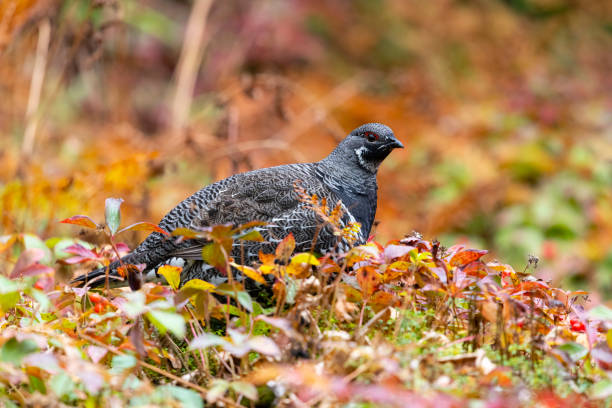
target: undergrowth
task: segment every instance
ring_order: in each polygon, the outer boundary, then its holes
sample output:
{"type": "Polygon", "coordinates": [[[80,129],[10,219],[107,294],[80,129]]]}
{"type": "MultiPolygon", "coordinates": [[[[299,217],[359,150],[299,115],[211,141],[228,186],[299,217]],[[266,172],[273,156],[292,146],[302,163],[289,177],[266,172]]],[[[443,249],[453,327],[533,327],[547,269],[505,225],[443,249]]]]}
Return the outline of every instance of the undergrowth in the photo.
{"type": "MultiPolygon", "coordinates": [[[[487,251],[456,246],[445,248],[414,233],[384,245],[371,241],[342,254],[332,252],[324,256],[294,252],[295,243],[291,235],[281,242],[274,254],[261,254],[257,265],[241,265],[227,256],[234,241],[261,239],[254,222],[243,226],[218,225],[199,231],[162,231],[153,224],[139,223],[120,230],[120,200],[108,199],[105,225],[100,225],[81,215],[63,221],[107,234],[108,244],[97,247],[75,238],[54,238],[44,241],[31,234],[14,234],[0,237],[0,253],[15,265],[0,276],[0,396],[4,406],[31,405],[110,406],[114,405],[201,406],[205,403],[232,406],[462,407],[467,406],[597,406],[610,404],[612,392],[612,310],[599,306],[584,311],[588,293],[567,291],[532,276],[538,260],[531,257],[523,272],[497,261],[484,261],[487,251]],[[216,286],[197,279],[180,283],[181,268],[167,265],[158,270],[166,284],[142,282],[139,269],[125,264],[121,270],[132,288],[73,288],[59,276],[66,267],[77,274],[108,263],[129,251],[117,235],[136,228],[168,234],[169,239],[208,239],[202,258],[228,276],[229,283],[216,286]],[[245,275],[266,290],[246,290],[238,278],[245,275]]],[[[325,222],[334,223],[334,210],[321,205],[317,212],[325,222]]]]}

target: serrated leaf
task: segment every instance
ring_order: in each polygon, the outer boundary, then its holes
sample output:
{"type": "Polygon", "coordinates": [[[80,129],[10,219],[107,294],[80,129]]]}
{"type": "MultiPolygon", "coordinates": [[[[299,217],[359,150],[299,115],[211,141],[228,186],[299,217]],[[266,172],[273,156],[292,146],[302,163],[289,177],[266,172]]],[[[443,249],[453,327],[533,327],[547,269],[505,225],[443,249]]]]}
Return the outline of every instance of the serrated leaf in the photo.
{"type": "Polygon", "coordinates": [[[267,282],[259,272],[253,268],[244,265],[240,265],[233,262],[229,264],[238,270],[246,276],[250,278],[259,283],[266,284],[267,284],[267,282]]]}
{"type": "Polygon", "coordinates": [[[93,221],[90,217],[82,215],[77,215],[63,220],[59,222],[62,223],[71,224],[75,225],[93,229],[98,229],[99,225],[93,221]]]}
{"type": "Polygon", "coordinates": [[[180,283],[180,276],[182,271],[181,267],[170,265],[164,265],[159,268],[157,272],[165,278],[167,282],[173,289],[178,290],[180,283]]]}
{"type": "Polygon", "coordinates": [[[105,202],[105,222],[109,229],[112,235],[115,235],[119,228],[121,219],[120,208],[121,205],[124,200],[120,198],[107,198],[105,202]]]}
{"type": "Polygon", "coordinates": [[[182,315],[178,313],[159,310],[152,310],[146,314],[146,317],[154,324],[161,334],[163,334],[168,330],[177,337],[180,338],[184,337],[186,332],[185,327],[185,321],[182,315]]]}
{"type": "Polygon", "coordinates": [[[133,224],[118,231],[117,234],[127,231],[144,231],[157,232],[169,236],[170,234],[158,226],[152,223],[146,222],[139,222],[133,224]]]}

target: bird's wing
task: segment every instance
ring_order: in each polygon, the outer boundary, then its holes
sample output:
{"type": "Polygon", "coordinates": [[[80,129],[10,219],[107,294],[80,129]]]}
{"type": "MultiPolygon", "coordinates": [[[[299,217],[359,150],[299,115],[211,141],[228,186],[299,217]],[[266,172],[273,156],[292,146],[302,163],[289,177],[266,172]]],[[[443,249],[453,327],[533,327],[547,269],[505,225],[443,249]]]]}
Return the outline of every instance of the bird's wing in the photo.
{"type": "MultiPolygon", "coordinates": [[[[244,255],[246,261],[256,259],[259,251],[272,252],[278,243],[291,232],[296,240],[296,250],[301,251],[309,251],[313,243],[313,237],[318,233],[316,248],[318,250],[333,246],[337,239],[332,230],[300,195],[296,189],[297,185],[308,195],[316,194],[320,198],[325,197],[331,207],[339,200],[309,169],[307,164],[303,164],[264,169],[232,177],[232,180],[219,188],[215,195],[197,206],[196,213],[189,224],[189,228],[195,230],[214,225],[229,223],[239,225],[252,221],[262,221],[267,224],[258,228],[264,238],[265,242],[240,241],[235,243],[234,257],[244,255]]],[[[168,255],[189,259],[201,260],[201,251],[206,242],[194,240],[188,240],[168,255]]]]}

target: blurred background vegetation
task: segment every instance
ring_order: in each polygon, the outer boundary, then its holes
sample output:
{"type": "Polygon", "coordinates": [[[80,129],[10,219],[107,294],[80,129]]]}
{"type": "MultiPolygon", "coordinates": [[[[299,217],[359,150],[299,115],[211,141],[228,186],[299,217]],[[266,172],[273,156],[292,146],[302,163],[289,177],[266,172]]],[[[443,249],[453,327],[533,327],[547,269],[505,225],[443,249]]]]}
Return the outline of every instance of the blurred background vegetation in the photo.
{"type": "MultiPolygon", "coordinates": [[[[521,270],[529,253],[541,257],[537,275],[556,283],[594,290],[606,299],[612,297],[612,2],[587,0],[216,0],[177,1],[161,0],[3,0],[0,7],[0,235],[24,231],[45,238],[74,235],[74,229],[56,222],[74,214],[87,214],[101,222],[105,197],[124,197],[124,222],[157,221],[175,204],[204,185],[239,171],[290,162],[320,160],[351,129],[364,122],[379,121],[390,125],[407,148],[390,156],[381,169],[377,240],[384,242],[416,230],[449,246],[458,243],[491,250],[495,256],[521,270]]],[[[142,235],[125,238],[133,246],[142,235]]]]}

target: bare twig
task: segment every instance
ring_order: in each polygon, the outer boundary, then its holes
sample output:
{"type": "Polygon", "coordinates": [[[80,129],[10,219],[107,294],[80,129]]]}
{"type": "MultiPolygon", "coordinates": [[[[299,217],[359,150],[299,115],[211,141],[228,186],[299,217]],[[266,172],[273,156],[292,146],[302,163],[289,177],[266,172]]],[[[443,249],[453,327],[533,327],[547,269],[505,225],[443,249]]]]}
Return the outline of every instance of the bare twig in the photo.
{"type": "Polygon", "coordinates": [[[372,324],[380,319],[390,308],[388,305],[387,307],[386,307],[380,311],[365,324],[357,333],[357,339],[358,339],[365,335],[372,324]]]}
{"type": "Polygon", "coordinates": [[[188,118],[193,96],[193,91],[199,67],[204,51],[206,43],[204,33],[205,35],[207,16],[213,0],[196,0],[193,5],[185,32],[183,45],[176,72],[176,86],[172,106],[172,128],[175,134],[182,132],[185,128],[188,118]]]}
{"type": "Polygon", "coordinates": [[[39,24],[38,39],[35,59],[26,112],[26,126],[22,146],[22,153],[26,156],[30,156],[33,150],[38,121],[38,115],[37,115],[47,63],[47,59],[50,41],[51,25],[48,18],[43,18],[39,24]]]}

